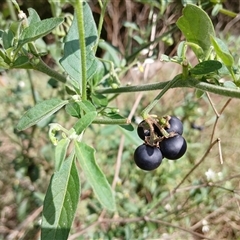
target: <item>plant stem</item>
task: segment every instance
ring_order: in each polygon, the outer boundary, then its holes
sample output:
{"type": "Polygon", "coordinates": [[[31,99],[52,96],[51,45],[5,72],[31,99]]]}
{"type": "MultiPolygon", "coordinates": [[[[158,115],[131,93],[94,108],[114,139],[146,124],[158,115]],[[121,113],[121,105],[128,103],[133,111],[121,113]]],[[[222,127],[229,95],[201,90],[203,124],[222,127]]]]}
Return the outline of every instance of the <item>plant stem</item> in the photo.
{"type": "Polygon", "coordinates": [[[13,21],[17,21],[17,17],[14,9],[12,1],[7,1],[8,8],[10,13],[11,18],[13,21]]]}
{"type": "Polygon", "coordinates": [[[100,124],[117,125],[115,124],[122,125],[129,125],[130,123],[128,119],[105,119],[97,118],[91,123],[96,124],[100,124]]]}
{"type": "Polygon", "coordinates": [[[211,84],[205,82],[191,83],[190,79],[189,81],[190,87],[195,87],[197,89],[201,89],[199,90],[211,92],[216,94],[225,96],[233,98],[240,98],[240,93],[239,88],[228,88],[211,84]]]}
{"type": "Polygon", "coordinates": [[[80,50],[81,58],[81,67],[82,77],[81,81],[79,81],[81,84],[82,85],[78,87],[81,88],[82,98],[82,100],[87,100],[87,77],[86,58],[86,52],[85,37],[84,20],[83,5],[87,3],[85,3],[81,0],[77,0],[74,7],[75,7],[75,9],[77,20],[78,27],[79,41],[80,50]]]}
{"type": "Polygon", "coordinates": [[[30,84],[31,92],[33,98],[34,104],[35,106],[37,102],[35,91],[34,86],[32,79],[31,73],[28,69],[27,72],[27,73],[30,84]]]}
{"type": "Polygon", "coordinates": [[[182,76],[184,80],[186,80],[189,74],[188,69],[188,62],[185,58],[185,60],[183,60],[182,67],[182,76]]]}
{"type": "Polygon", "coordinates": [[[99,0],[99,4],[101,8],[101,12],[98,26],[98,35],[97,39],[96,44],[94,47],[94,52],[96,53],[98,45],[100,38],[101,33],[104,19],[105,14],[107,5],[109,1],[110,0],[105,0],[103,4],[101,0],[99,0]]]}
{"type": "MultiPolygon", "coordinates": [[[[195,88],[204,91],[206,91],[220,95],[233,98],[240,98],[240,89],[238,88],[229,88],[216,85],[205,82],[201,82],[198,80],[191,77],[189,77],[185,80],[176,82],[175,85],[171,86],[171,88],[175,88],[178,87],[182,88],[184,87],[195,88]]],[[[147,84],[138,86],[132,86],[120,87],[116,89],[111,88],[103,89],[99,89],[95,90],[96,93],[107,94],[128,93],[132,92],[149,91],[154,91],[165,88],[171,81],[167,81],[163,82],[151,84],[147,84]]]]}
{"type": "Polygon", "coordinates": [[[168,90],[173,87],[176,83],[177,82],[182,79],[182,75],[177,75],[172,81],[168,82],[168,83],[162,90],[148,106],[141,112],[141,117],[142,115],[143,119],[146,119],[148,116],[148,114],[154,107],[158,102],[160,99],[167,91],[168,90]]]}
{"type": "Polygon", "coordinates": [[[67,79],[65,76],[59,73],[48,66],[47,66],[40,58],[35,61],[34,61],[33,65],[33,69],[36,70],[37,70],[44,73],[53,78],[56,80],[57,80],[63,83],[66,83],[67,79]]]}
{"type": "Polygon", "coordinates": [[[166,81],[164,82],[149,84],[145,84],[137,86],[130,86],[115,88],[116,89],[112,88],[98,89],[94,91],[97,93],[106,94],[110,94],[127,93],[133,92],[150,91],[162,89],[171,81],[166,81]]]}

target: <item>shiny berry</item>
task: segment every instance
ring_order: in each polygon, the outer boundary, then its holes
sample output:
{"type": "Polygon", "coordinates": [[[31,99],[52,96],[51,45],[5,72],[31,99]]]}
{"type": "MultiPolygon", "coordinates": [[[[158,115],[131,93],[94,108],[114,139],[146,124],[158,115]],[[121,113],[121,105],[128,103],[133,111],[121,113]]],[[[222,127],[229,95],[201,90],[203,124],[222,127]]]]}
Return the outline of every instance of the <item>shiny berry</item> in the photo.
{"type": "Polygon", "coordinates": [[[143,140],[145,140],[146,135],[147,136],[150,136],[150,128],[146,122],[145,121],[144,119],[138,126],[137,129],[138,136],[143,140]]]}
{"type": "Polygon", "coordinates": [[[163,139],[160,143],[160,149],[162,153],[162,155],[168,159],[173,160],[175,160],[181,158],[185,153],[187,149],[187,144],[184,138],[180,135],[175,135],[175,136],[168,138],[163,139]]]}
{"type": "Polygon", "coordinates": [[[138,147],[137,148],[134,153],[134,160],[137,166],[142,169],[148,171],[150,171],[156,169],[161,164],[163,157],[163,156],[159,148],[143,144],[138,147]]]}
{"type": "MultiPolygon", "coordinates": [[[[172,132],[176,133],[180,135],[182,135],[183,131],[183,125],[180,119],[174,116],[171,116],[171,119],[169,121],[169,126],[170,124],[169,128],[165,127],[164,129],[169,133],[172,132]]],[[[163,136],[159,129],[157,128],[156,127],[155,132],[156,132],[158,136],[163,136]]]]}

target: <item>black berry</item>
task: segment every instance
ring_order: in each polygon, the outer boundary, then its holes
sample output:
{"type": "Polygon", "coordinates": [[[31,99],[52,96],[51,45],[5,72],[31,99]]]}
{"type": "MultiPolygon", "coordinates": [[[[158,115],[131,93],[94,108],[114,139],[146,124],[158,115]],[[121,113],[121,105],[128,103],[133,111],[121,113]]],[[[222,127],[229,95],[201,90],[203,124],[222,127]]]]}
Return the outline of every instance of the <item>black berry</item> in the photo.
{"type": "MultiPolygon", "coordinates": [[[[174,116],[171,116],[171,119],[169,121],[169,126],[170,124],[169,128],[165,127],[164,129],[169,133],[172,132],[176,133],[180,135],[182,135],[183,131],[183,125],[181,121],[181,120],[174,116]]],[[[156,126],[155,131],[156,132],[158,136],[163,136],[159,129],[156,126]]]]}
{"type": "Polygon", "coordinates": [[[148,171],[150,171],[156,169],[161,164],[163,157],[163,156],[159,148],[143,144],[138,147],[137,148],[134,153],[134,160],[137,166],[142,169],[148,171]]]}
{"type": "Polygon", "coordinates": [[[146,135],[147,136],[150,136],[150,128],[146,122],[145,121],[144,119],[138,126],[137,131],[139,137],[143,140],[145,140],[146,135]]]}
{"type": "Polygon", "coordinates": [[[161,143],[160,141],[160,149],[162,153],[162,155],[168,159],[173,160],[175,160],[181,158],[185,153],[187,148],[187,144],[184,138],[180,135],[177,135],[172,137],[163,139],[161,143]]]}

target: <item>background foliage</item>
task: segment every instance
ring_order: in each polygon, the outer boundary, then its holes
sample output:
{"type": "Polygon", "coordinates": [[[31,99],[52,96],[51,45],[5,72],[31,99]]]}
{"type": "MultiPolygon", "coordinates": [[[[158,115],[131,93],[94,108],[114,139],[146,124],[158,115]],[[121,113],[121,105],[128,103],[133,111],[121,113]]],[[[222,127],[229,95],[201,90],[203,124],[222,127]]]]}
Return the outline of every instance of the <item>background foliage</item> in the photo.
{"type": "MultiPolygon", "coordinates": [[[[84,141],[96,149],[96,159],[115,192],[117,211],[112,213],[104,210],[93,193],[84,173],[80,176],[82,192],[69,239],[224,239],[240,239],[239,194],[239,136],[238,123],[240,119],[238,108],[239,100],[210,94],[198,98],[198,93],[191,89],[179,88],[169,90],[153,110],[159,115],[175,114],[184,121],[184,135],[188,143],[188,152],[180,161],[166,161],[154,172],[143,172],[134,165],[133,152],[141,142],[135,132],[128,132],[114,125],[93,125],[85,132],[84,141]]],[[[17,132],[15,128],[22,114],[39,100],[57,97],[63,97],[67,94],[63,85],[38,72],[25,70],[1,71],[0,80],[0,108],[1,112],[0,123],[1,132],[0,141],[0,185],[1,189],[0,206],[0,239],[39,239],[41,215],[43,201],[51,176],[55,170],[54,159],[54,146],[48,139],[49,122],[57,122],[70,129],[75,119],[61,110],[46,120],[22,132],[17,132]]],[[[162,1],[109,1],[101,35],[102,41],[96,55],[113,62],[115,70],[102,81],[102,86],[128,85],[138,85],[169,80],[181,71],[179,65],[160,61],[162,54],[172,57],[176,55],[177,45],[183,37],[178,29],[171,31],[147,49],[141,46],[165,33],[174,25],[181,14],[183,6],[181,2],[169,3],[162,1]],[[135,50],[142,47],[141,55],[134,55],[135,50]],[[126,67],[124,61],[133,59],[133,63],[126,67]]],[[[65,29],[58,28],[38,42],[38,48],[47,53],[43,58],[45,63],[59,71],[58,61],[62,56],[62,38],[70,26],[67,22],[72,20],[73,8],[68,4],[60,4],[50,1],[19,1],[22,11],[32,6],[43,19],[53,16],[65,16],[65,29]]],[[[234,18],[226,13],[225,9],[235,11],[239,9],[238,2],[224,3],[201,1],[202,5],[211,18],[218,36],[227,43],[236,63],[238,63],[238,17],[234,18]]],[[[129,113],[133,112],[133,125],[137,126],[141,110],[153,99],[157,91],[142,93],[127,93],[112,97],[109,112],[119,110],[122,115],[127,117],[129,113]]],[[[3,1],[0,6],[0,29],[8,26],[14,17],[9,8],[8,1],[3,1]]],[[[89,1],[96,22],[99,22],[101,9],[97,1],[89,1]]],[[[187,55],[193,65],[197,64],[193,54],[190,50],[187,55]]],[[[104,99],[100,100],[100,96],[96,96],[95,101],[104,106],[104,99]]],[[[107,74],[111,69],[111,65],[105,64],[107,74]]]]}

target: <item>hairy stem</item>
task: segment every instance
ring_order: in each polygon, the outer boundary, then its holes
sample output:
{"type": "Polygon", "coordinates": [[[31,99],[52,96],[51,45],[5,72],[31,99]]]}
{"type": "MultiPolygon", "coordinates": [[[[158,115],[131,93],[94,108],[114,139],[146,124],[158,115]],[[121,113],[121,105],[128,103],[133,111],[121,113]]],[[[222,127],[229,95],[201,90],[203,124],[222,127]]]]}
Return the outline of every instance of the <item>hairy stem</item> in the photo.
{"type": "Polygon", "coordinates": [[[54,70],[45,64],[41,59],[37,59],[33,64],[33,69],[44,73],[53,78],[56,80],[57,80],[63,83],[66,83],[67,79],[66,76],[63,75],[54,70]]]}
{"type": "MultiPolygon", "coordinates": [[[[184,87],[195,88],[204,91],[206,91],[220,95],[229,97],[234,98],[240,98],[240,92],[239,88],[228,88],[212,84],[205,82],[201,82],[198,80],[191,77],[188,77],[186,80],[182,81],[178,81],[170,88],[174,88],[178,87],[182,88],[184,87]]],[[[152,91],[162,89],[166,87],[171,81],[166,81],[164,82],[156,83],[137,86],[132,86],[120,87],[116,89],[111,88],[103,89],[98,89],[94,91],[97,93],[105,94],[124,93],[136,92],[145,91],[152,91]]]]}
{"type": "Polygon", "coordinates": [[[145,84],[137,86],[128,86],[116,88],[115,89],[113,88],[99,89],[95,90],[96,93],[107,94],[127,93],[133,92],[150,91],[162,89],[170,82],[168,81],[164,82],[149,84],[145,84]]]}
{"type": "Polygon", "coordinates": [[[106,124],[111,125],[109,124],[116,125],[116,124],[123,125],[129,125],[130,123],[129,119],[105,119],[97,118],[91,123],[96,124],[106,124]]]}
{"type": "Polygon", "coordinates": [[[78,87],[81,88],[82,98],[82,100],[86,100],[87,98],[87,77],[86,58],[86,54],[85,35],[84,23],[83,4],[84,4],[83,1],[76,1],[75,6],[75,10],[77,19],[78,29],[79,38],[79,42],[81,57],[81,66],[82,78],[80,82],[81,82],[81,86],[78,87]]]}

